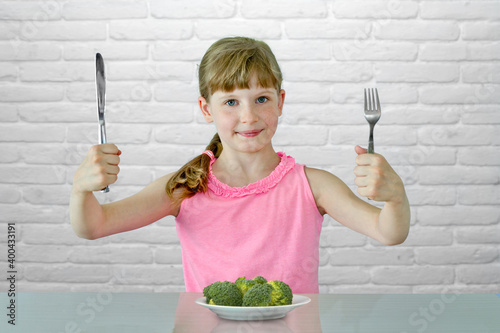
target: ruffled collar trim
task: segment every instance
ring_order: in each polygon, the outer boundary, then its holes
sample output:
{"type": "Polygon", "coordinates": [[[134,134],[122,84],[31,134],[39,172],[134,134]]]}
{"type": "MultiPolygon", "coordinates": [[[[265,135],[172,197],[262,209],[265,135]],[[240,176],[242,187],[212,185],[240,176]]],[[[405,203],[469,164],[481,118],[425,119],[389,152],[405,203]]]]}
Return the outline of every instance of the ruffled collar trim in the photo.
{"type": "Polygon", "coordinates": [[[243,187],[232,187],[219,181],[213,173],[212,169],[212,165],[215,161],[215,159],[211,160],[208,181],[208,188],[214,193],[219,196],[234,198],[255,194],[265,193],[274,188],[289,171],[292,170],[295,165],[295,161],[293,157],[288,156],[281,152],[276,153],[281,159],[280,163],[270,175],[258,181],[243,187]]]}

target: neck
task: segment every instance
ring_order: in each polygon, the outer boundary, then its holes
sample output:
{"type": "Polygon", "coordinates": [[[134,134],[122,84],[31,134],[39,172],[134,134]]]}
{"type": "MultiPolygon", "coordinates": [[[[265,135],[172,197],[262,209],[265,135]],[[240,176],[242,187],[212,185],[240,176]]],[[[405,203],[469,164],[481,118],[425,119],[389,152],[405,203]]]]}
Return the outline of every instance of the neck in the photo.
{"type": "Polygon", "coordinates": [[[276,153],[272,147],[271,148],[257,152],[251,153],[243,153],[227,150],[223,150],[220,156],[213,165],[213,171],[215,176],[222,182],[232,187],[242,187],[260,180],[268,176],[276,167],[280,162],[280,158],[276,153]]]}

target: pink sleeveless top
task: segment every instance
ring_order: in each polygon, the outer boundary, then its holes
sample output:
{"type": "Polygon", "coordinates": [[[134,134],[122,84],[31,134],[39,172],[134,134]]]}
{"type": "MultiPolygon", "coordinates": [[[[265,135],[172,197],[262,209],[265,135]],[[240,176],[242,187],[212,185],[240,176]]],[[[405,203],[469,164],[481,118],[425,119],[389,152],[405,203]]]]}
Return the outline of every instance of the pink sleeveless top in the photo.
{"type": "Polygon", "coordinates": [[[234,188],[222,183],[213,175],[211,166],[215,160],[211,162],[208,183],[209,190],[205,193],[198,193],[182,202],[176,221],[176,227],[181,246],[186,292],[202,292],[204,287],[216,281],[233,281],[242,275],[250,279],[259,275],[271,280],[281,280],[289,284],[294,293],[319,293],[318,280],[319,242],[323,218],[318,210],[304,171],[304,165],[296,164],[293,158],[282,153],[278,153],[282,161],[268,177],[244,187],[234,188]]]}

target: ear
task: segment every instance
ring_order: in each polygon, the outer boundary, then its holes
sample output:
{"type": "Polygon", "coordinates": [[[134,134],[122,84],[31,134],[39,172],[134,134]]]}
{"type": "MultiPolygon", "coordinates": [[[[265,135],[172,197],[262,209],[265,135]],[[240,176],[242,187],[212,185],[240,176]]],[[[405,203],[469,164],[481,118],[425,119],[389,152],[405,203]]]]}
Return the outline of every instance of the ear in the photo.
{"type": "Polygon", "coordinates": [[[281,89],[278,93],[278,101],[279,117],[280,115],[281,117],[284,104],[285,96],[285,90],[281,89]]]}
{"type": "Polygon", "coordinates": [[[210,107],[208,103],[204,97],[200,96],[198,99],[200,109],[206,121],[209,123],[213,122],[213,118],[210,111],[210,107]]]}

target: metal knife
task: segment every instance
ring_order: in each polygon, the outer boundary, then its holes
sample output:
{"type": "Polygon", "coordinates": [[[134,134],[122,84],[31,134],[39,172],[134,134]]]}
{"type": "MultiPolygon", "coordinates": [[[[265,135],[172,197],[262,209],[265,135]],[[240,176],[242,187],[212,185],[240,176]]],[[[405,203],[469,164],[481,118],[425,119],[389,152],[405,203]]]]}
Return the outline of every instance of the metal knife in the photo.
{"type": "MultiPolygon", "coordinates": [[[[103,144],[107,142],[106,136],[105,121],[105,100],[106,84],[104,63],[102,55],[98,52],[96,55],[96,80],[97,98],[98,112],[99,130],[98,134],[99,138],[99,143],[103,144]]],[[[109,187],[104,188],[101,192],[109,192],[109,187]]]]}

